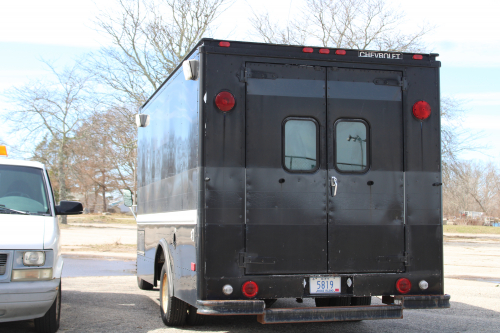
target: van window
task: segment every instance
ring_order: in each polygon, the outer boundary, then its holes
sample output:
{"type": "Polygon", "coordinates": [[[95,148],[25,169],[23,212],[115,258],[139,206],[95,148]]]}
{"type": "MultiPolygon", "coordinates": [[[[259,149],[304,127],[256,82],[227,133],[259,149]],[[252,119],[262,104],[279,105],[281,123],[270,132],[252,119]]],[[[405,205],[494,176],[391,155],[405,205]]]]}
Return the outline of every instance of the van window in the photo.
{"type": "Polygon", "coordinates": [[[316,121],[310,118],[289,118],[285,120],[284,127],[284,156],[283,161],[285,169],[292,172],[312,172],[316,170],[318,166],[318,126],[316,121]]]}
{"type": "Polygon", "coordinates": [[[0,165],[0,214],[5,213],[14,214],[18,211],[25,212],[32,214],[49,214],[49,208],[46,187],[41,169],[29,167],[8,165],[0,165]]]}
{"type": "Polygon", "coordinates": [[[368,166],[368,153],[367,148],[368,128],[366,122],[359,120],[340,120],[336,122],[335,131],[336,163],[336,167],[339,171],[348,172],[363,172],[367,170],[368,166]]]}

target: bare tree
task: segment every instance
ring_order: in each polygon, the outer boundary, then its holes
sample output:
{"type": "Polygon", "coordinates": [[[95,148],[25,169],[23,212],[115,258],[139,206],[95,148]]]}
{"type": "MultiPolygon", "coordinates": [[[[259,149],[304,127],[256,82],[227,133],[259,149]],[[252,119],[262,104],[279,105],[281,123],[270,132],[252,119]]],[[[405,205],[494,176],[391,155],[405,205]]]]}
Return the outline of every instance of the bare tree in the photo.
{"type": "Polygon", "coordinates": [[[443,179],[444,183],[443,190],[443,198],[444,213],[447,215],[455,215],[461,211],[476,211],[483,212],[488,215],[500,214],[499,204],[500,198],[500,171],[491,163],[483,163],[468,161],[457,161],[448,167],[447,173],[443,174],[443,179]]]}
{"type": "Polygon", "coordinates": [[[264,41],[268,43],[285,44],[303,44],[320,45],[324,47],[395,51],[418,52],[423,50],[422,37],[432,29],[429,25],[421,27],[410,33],[403,33],[399,30],[404,23],[404,13],[388,6],[385,0],[306,0],[301,12],[303,15],[289,21],[285,26],[275,23],[268,13],[255,14],[250,21],[257,35],[264,41]]]}
{"type": "Polygon", "coordinates": [[[465,112],[462,106],[462,102],[454,98],[448,97],[443,97],[441,100],[441,135],[442,145],[441,149],[442,153],[442,159],[443,169],[445,169],[458,161],[461,153],[473,151],[479,151],[486,147],[480,140],[483,136],[482,132],[471,131],[463,126],[465,112]]]}
{"type": "Polygon", "coordinates": [[[87,64],[88,71],[94,74],[97,79],[111,90],[119,105],[133,104],[137,107],[143,104],[150,95],[154,92],[197,42],[201,38],[210,32],[210,25],[214,20],[234,0],[116,0],[116,5],[111,12],[102,11],[96,20],[97,28],[110,39],[112,46],[103,48],[99,51],[89,56],[87,64]]]}
{"type": "MultiPolygon", "coordinates": [[[[93,115],[84,121],[77,133],[77,138],[72,142],[71,147],[73,153],[71,161],[74,178],[84,193],[94,192],[94,203],[98,195],[101,195],[103,211],[107,209],[106,197],[113,191],[123,188],[134,190],[135,161],[136,141],[135,132],[129,130],[129,124],[122,122],[120,113],[115,108],[93,115]]],[[[84,199],[88,201],[88,194],[84,199]]]]}
{"type": "MultiPolygon", "coordinates": [[[[20,87],[14,87],[5,94],[13,107],[9,112],[4,114],[4,120],[13,123],[13,131],[22,136],[29,147],[33,147],[44,140],[52,145],[55,156],[54,170],[56,174],[58,186],[57,190],[59,200],[66,200],[68,193],[66,163],[68,156],[68,144],[73,137],[81,122],[89,114],[89,108],[96,107],[91,105],[89,95],[86,89],[89,81],[89,76],[81,74],[76,66],[58,71],[50,63],[46,62],[50,70],[51,78],[35,81],[20,87]]],[[[61,222],[66,223],[66,217],[62,216],[61,222]]]]}

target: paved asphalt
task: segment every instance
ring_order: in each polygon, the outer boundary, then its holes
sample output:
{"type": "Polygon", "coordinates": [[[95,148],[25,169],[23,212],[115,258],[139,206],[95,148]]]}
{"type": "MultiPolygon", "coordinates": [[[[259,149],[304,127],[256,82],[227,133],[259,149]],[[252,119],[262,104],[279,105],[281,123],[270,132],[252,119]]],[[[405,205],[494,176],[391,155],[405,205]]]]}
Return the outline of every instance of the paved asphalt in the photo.
{"type": "MultiPolygon", "coordinates": [[[[486,269],[490,276],[497,276],[499,256],[490,257],[490,251],[497,254],[500,245],[459,243],[445,245],[445,252],[449,251],[457,254],[456,258],[451,254],[447,256],[449,263],[456,259],[457,264],[445,265],[445,272],[451,273],[454,278],[445,278],[445,292],[452,296],[451,308],[442,310],[405,310],[403,320],[380,320],[356,322],[330,323],[263,325],[257,322],[255,316],[208,317],[204,326],[196,327],[169,328],[163,325],[159,312],[158,290],[144,291],[137,288],[134,270],[135,262],[130,260],[118,260],[90,259],[66,257],[62,287],[62,307],[60,332],[227,332],[391,332],[500,332],[500,287],[497,279],[483,280],[474,275],[474,269],[486,269]],[[478,253],[466,251],[484,251],[485,263],[478,262],[478,253]],[[486,262],[489,267],[481,268],[486,262]],[[459,273],[456,269],[469,274],[459,273]],[[459,268],[465,264],[467,268],[459,268]]],[[[0,333],[15,333],[34,332],[33,320],[24,322],[0,323],[0,333]]],[[[313,300],[305,300],[303,304],[297,304],[295,300],[285,299],[275,303],[272,307],[314,306],[313,300]]],[[[380,303],[379,298],[373,298],[373,303],[380,303]]]]}

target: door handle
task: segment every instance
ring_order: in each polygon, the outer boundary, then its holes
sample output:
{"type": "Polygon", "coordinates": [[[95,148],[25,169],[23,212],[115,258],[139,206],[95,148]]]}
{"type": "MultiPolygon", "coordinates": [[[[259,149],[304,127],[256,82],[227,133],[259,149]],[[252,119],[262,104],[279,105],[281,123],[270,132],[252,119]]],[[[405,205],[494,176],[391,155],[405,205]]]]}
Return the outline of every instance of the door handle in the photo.
{"type": "Polygon", "coordinates": [[[337,178],[333,176],[332,175],[330,184],[331,188],[331,194],[332,196],[336,196],[338,184],[337,183],[337,178]]]}

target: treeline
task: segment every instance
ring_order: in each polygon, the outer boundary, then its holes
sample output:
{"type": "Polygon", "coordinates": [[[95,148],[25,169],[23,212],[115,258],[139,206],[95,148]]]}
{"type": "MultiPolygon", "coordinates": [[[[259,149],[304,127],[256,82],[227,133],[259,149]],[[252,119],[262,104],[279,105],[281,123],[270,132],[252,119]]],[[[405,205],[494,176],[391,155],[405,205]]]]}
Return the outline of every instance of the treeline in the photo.
{"type": "MultiPolygon", "coordinates": [[[[115,0],[114,6],[107,10],[101,9],[95,20],[97,29],[108,38],[109,44],[95,52],[81,56],[72,67],[59,69],[51,61],[45,61],[48,71],[46,76],[22,86],[14,87],[5,93],[11,106],[3,120],[10,122],[16,136],[24,138],[25,144],[17,148],[48,166],[57,200],[67,199],[70,193],[80,193],[87,209],[106,211],[106,197],[120,189],[128,188],[135,191],[136,155],[136,129],[133,117],[142,105],[201,38],[214,36],[213,22],[236,0],[115,0]]],[[[254,40],[272,43],[316,45],[324,47],[417,52],[423,52],[427,49],[424,38],[431,28],[425,23],[420,27],[414,27],[411,33],[403,34],[400,29],[407,24],[401,11],[392,7],[384,0],[304,0],[293,4],[300,7],[301,15],[283,22],[273,17],[273,13],[254,10],[248,29],[254,40]]],[[[460,210],[472,210],[475,205],[493,211],[494,204],[486,203],[482,189],[467,188],[468,198],[459,202],[454,193],[461,190],[454,186],[467,177],[463,168],[467,162],[459,161],[457,155],[463,151],[478,148],[470,144],[475,137],[464,140],[468,135],[461,127],[461,110],[453,100],[444,100],[442,110],[443,124],[443,169],[445,201],[445,213],[460,210]]]]}

